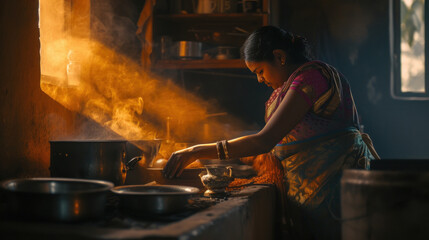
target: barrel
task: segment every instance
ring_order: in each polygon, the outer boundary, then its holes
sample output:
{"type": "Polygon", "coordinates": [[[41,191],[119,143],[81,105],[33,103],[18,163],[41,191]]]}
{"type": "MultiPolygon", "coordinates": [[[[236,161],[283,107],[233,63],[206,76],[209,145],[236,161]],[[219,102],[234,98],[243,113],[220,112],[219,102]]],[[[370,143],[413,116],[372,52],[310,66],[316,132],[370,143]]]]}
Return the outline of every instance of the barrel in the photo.
{"type": "Polygon", "coordinates": [[[341,180],[341,205],[342,239],[349,240],[402,239],[429,239],[429,171],[400,171],[382,170],[378,171],[372,170],[344,170],[341,180]]]}

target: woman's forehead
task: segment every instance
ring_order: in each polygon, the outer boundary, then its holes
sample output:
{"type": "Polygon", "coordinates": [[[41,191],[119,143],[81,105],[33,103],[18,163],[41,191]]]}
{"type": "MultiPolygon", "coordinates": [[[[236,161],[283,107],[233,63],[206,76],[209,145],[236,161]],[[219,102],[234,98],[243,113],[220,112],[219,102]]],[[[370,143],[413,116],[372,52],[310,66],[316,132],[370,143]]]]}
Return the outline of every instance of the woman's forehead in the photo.
{"type": "Polygon", "coordinates": [[[268,62],[264,61],[245,61],[246,64],[250,71],[251,70],[253,72],[257,72],[257,70],[263,68],[268,64],[269,64],[268,62]]]}
{"type": "Polygon", "coordinates": [[[261,66],[262,64],[262,62],[250,61],[246,61],[246,65],[253,70],[254,69],[261,66]]]}

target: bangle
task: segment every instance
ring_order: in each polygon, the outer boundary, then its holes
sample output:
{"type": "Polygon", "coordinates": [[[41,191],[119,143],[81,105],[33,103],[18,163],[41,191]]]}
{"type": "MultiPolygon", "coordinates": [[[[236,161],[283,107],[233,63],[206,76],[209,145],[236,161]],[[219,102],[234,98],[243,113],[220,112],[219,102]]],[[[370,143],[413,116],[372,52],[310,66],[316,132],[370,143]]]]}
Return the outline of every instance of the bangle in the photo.
{"type": "Polygon", "coordinates": [[[227,140],[223,140],[222,143],[225,156],[225,159],[228,160],[229,159],[227,145],[227,140]]]}
{"type": "Polygon", "coordinates": [[[216,142],[216,146],[218,158],[221,160],[225,159],[225,153],[223,148],[222,143],[223,142],[220,141],[216,142]]]}

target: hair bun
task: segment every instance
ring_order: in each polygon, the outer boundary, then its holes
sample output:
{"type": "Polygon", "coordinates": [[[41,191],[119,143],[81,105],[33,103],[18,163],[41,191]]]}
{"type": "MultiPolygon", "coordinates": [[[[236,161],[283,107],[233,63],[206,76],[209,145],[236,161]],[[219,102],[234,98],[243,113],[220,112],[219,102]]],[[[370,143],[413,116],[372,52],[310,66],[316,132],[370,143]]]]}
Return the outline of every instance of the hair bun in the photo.
{"type": "Polygon", "coordinates": [[[296,57],[303,56],[307,57],[307,58],[311,59],[309,46],[306,38],[299,35],[294,35],[291,40],[292,46],[293,50],[294,49],[293,53],[294,52],[296,57]]]}
{"type": "Polygon", "coordinates": [[[301,44],[304,43],[305,39],[305,38],[299,35],[294,35],[292,38],[292,44],[296,46],[297,44],[301,44]]]}

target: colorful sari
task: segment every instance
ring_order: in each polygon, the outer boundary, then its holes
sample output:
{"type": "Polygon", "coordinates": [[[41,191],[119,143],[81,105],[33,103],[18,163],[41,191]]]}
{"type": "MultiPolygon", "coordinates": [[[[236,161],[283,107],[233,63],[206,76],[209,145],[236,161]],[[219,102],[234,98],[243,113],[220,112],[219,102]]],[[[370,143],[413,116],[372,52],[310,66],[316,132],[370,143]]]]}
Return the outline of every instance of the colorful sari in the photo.
{"type": "Polygon", "coordinates": [[[334,239],[339,237],[339,223],[334,221],[330,207],[339,213],[339,184],[342,170],[348,168],[366,168],[372,160],[378,157],[367,134],[360,133],[356,108],[347,81],[336,69],[322,62],[314,61],[305,64],[294,72],[281,88],[275,90],[272,96],[266,105],[266,121],[268,121],[279,105],[288,90],[293,89],[309,98],[310,110],[302,121],[286,136],[275,147],[272,152],[281,162],[285,171],[285,182],[288,187],[287,192],[286,213],[289,224],[301,238],[306,239],[305,232],[312,231],[311,237],[317,234],[323,239],[334,239]],[[327,81],[326,89],[318,95],[312,85],[300,84],[296,79],[307,71],[315,71],[322,75],[322,80],[327,81]],[[312,124],[322,121],[320,129],[314,130],[312,124]],[[326,233],[326,228],[330,227],[337,228],[334,232],[326,233]],[[313,131],[306,131],[307,127],[313,131]]]}

